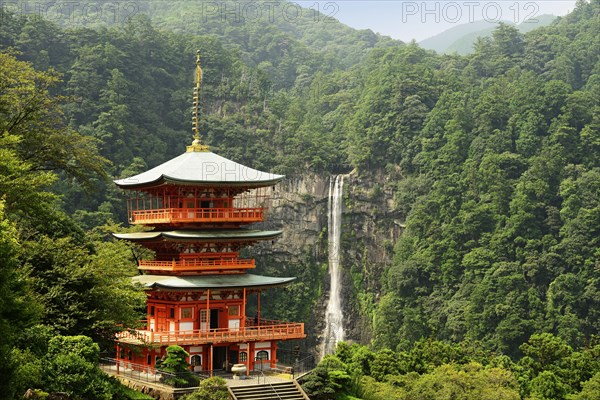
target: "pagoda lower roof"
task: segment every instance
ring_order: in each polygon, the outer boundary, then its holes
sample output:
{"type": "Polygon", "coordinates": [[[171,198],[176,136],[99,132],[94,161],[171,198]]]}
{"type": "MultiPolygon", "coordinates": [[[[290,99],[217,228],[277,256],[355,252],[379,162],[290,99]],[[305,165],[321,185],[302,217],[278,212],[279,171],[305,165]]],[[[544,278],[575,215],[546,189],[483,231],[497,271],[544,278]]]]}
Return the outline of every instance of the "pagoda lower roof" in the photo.
{"type": "Polygon", "coordinates": [[[223,157],[209,151],[203,152],[187,152],[160,165],[147,171],[134,176],[113,181],[121,188],[136,188],[154,186],[169,183],[192,185],[202,185],[235,186],[251,188],[270,186],[280,181],[284,176],[256,170],[223,157]]]}
{"type": "Polygon", "coordinates": [[[148,288],[179,290],[225,289],[240,288],[251,288],[255,289],[280,286],[285,285],[295,280],[295,277],[271,277],[251,274],[217,275],[183,276],[145,275],[140,275],[133,278],[134,282],[137,282],[148,288]]]}
{"type": "Polygon", "coordinates": [[[184,230],[162,231],[133,232],[131,233],[112,233],[115,238],[137,242],[138,241],[175,240],[208,241],[243,241],[266,240],[275,238],[281,235],[282,231],[267,231],[244,229],[215,229],[213,230],[184,230]]]}

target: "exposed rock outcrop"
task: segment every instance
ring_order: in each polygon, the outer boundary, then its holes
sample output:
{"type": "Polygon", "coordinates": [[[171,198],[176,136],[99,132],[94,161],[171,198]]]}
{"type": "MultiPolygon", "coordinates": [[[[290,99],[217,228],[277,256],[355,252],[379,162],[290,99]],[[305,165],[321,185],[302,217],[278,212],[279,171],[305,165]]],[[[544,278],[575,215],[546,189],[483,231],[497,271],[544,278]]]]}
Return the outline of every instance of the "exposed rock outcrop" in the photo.
{"type": "MultiPolygon", "coordinates": [[[[371,340],[372,306],[377,300],[381,287],[381,277],[385,266],[391,262],[394,244],[401,233],[403,216],[394,208],[393,187],[384,173],[360,176],[353,172],[345,176],[342,230],[342,300],[344,311],[344,325],[347,340],[365,343],[371,340]]],[[[301,177],[288,177],[274,190],[268,222],[262,225],[262,229],[281,229],[285,233],[272,245],[258,246],[251,252],[257,256],[258,262],[278,263],[280,275],[294,274],[307,259],[322,266],[323,276],[319,287],[310,287],[317,301],[310,320],[306,322],[311,341],[316,344],[319,340],[318,336],[323,330],[323,318],[329,290],[329,280],[326,273],[327,255],[327,223],[329,184],[330,176],[307,173],[301,177]]]]}

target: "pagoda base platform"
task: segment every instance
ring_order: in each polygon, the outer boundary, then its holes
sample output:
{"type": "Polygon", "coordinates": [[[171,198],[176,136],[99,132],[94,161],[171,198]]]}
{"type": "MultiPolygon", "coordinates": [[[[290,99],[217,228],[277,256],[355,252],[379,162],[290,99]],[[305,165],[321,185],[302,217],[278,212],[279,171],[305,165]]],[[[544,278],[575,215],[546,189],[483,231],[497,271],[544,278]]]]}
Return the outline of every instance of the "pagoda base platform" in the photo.
{"type": "MultiPolygon", "coordinates": [[[[159,400],[173,400],[195,391],[199,387],[177,388],[160,383],[160,372],[153,370],[148,370],[141,372],[137,369],[127,367],[126,362],[121,361],[118,368],[114,359],[102,359],[100,367],[105,373],[116,378],[123,384],[132,389],[148,395],[159,400]]],[[[282,365],[278,365],[275,370],[255,371],[251,372],[248,376],[243,376],[243,379],[235,379],[234,375],[230,372],[220,371],[214,371],[213,376],[218,376],[224,379],[228,387],[235,391],[235,388],[254,387],[259,388],[263,385],[273,387],[273,385],[288,384],[298,385],[292,374],[284,373],[280,371],[287,371],[290,367],[282,365]]],[[[205,379],[210,375],[199,375],[199,379],[205,379]]],[[[309,397],[302,397],[305,399],[309,397]]]]}

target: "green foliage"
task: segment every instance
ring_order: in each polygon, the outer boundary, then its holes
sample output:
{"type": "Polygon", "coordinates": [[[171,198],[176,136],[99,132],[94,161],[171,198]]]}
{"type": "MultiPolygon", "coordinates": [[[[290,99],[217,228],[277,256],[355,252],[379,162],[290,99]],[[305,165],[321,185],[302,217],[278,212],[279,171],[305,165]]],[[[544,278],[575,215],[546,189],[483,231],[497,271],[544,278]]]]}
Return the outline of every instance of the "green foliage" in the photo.
{"type": "Polygon", "coordinates": [[[44,357],[40,357],[29,349],[22,350],[18,348],[13,348],[9,359],[14,363],[15,370],[11,380],[12,390],[16,395],[21,395],[31,388],[39,388],[43,386],[44,376],[44,357]]]}
{"type": "Polygon", "coordinates": [[[162,376],[161,381],[168,385],[179,387],[192,387],[197,386],[199,382],[197,377],[192,374],[189,369],[190,366],[188,362],[189,354],[181,347],[176,345],[172,345],[166,348],[167,355],[156,367],[162,372],[167,372],[162,376]]]}
{"type": "Polygon", "coordinates": [[[592,378],[582,384],[582,391],[575,395],[568,397],[571,400],[596,400],[600,399],[600,373],[596,373],[592,378]]]}
{"type": "Polygon", "coordinates": [[[0,53],[0,73],[2,89],[0,93],[0,189],[2,194],[0,216],[1,295],[0,304],[0,353],[5,361],[2,365],[2,391],[6,398],[20,397],[28,388],[70,392],[74,398],[112,398],[120,389],[120,385],[106,377],[97,367],[99,347],[90,338],[55,336],[55,331],[68,334],[86,333],[99,338],[113,338],[118,320],[131,321],[137,319],[133,310],[143,303],[144,295],[126,281],[134,273],[127,249],[122,249],[120,254],[100,237],[89,240],[75,222],[59,208],[58,197],[49,190],[59,174],[83,187],[90,187],[105,178],[106,160],[97,154],[95,140],[78,134],[65,123],[61,107],[64,98],[52,94],[59,81],[56,73],[35,71],[30,64],[17,60],[13,54],[0,53]]]}
{"type": "Polygon", "coordinates": [[[151,400],[154,399],[150,396],[134,390],[124,386],[120,386],[114,398],[126,400],[151,400]]]}
{"type": "MultiPolygon", "coordinates": [[[[0,95],[0,130],[3,149],[9,156],[20,159],[21,180],[33,182],[32,188],[27,188],[17,182],[25,197],[16,198],[11,195],[7,200],[9,207],[27,206],[27,196],[35,196],[33,192],[47,186],[53,180],[51,170],[61,170],[85,184],[90,184],[92,177],[105,177],[104,167],[109,162],[96,154],[96,143],[92,138],[80,135],[65,124],[61,107],[64,98],[50,95],[50,90],[60,82],[55,71],[41,72],[34,70],[30,64],[18,60],[11,54],[0,53],[0,78],[2,82],[2,91],[0,95]]],[[[3,174],[3,178],[11,177],[9,174],[3,174]]],[[[4,193],[13,194],[13,189],[4,193]]],[[[37,203],[28,206],[35,207],[37,203]]]]}
{"type": "Polygon", "coordinates": [[[597,359],[600,349],[598,345],[575,351],[560,338],[548,333],[532,335],[528,342],[519,346],[525,355],[521,358],[513,369],[518,372],[521,378],[522,391],[534,398],[544,399],[548,398],[565,399],[569,393],[575,393],[581,390],[582,382],[589,380],[600,368],[600,363],[597,359]]]}
{"type": "Polygon", "coordinates": [[[160,362],[160,365],[156,367],[163,371],[176,373],[180,372],[184,372],[189,370],[189,365],[187,361],[189,355],[181,346],[173,345],[166,348],[166,358],[160,362]]]}
{"type": "Polygon", "coordinates": [[[84,333],[98,340],[111,340],[118,323],[134,324],[138,317],[137,311],[143,304],[145,298],[142,291],[134,287],[129,278],[135,274],[130,252],[128,247],[117,243],[108,243],[101,240],[84,244],[74,243],[73,238],[53,238],[43,235],[35,241],[26,241],[23,262],[28,269],[32,285],[46,306],[43,321],[64,334],[84,333]],[[95,247],[94,251],[90,251],[90,245],[95,247]]]}
{"type": "Polygon", "coordinates": [[[98,366],[99,354],[99,346],[86,336],[56,336],[51,339],[48,345],[48,353],[44,363],[44,388],[50,392],[66,392],[74,399],[84,399],[88,398],[101,399],[111,399],[113,392],[112,384],[108,376],[101,371],[98,366]]]}
{"type": "Polygon", "coordinates": [[[503,399],[566,399],[595,386],[594,376],[600,370],[599,345],[574,351],[559,338],[551,334],[536,334],[520,346],[526,355],[514,363],[509,357],[484,350],[476,343],[451,343],[432,340],[421,340],[408,350],[395,352],[388,349],[375,351],[365,346],[340,343],[336,350],[336,357],[326,357],[315,370],[315,376],[306,376],[303,386],[326,398],[333,395],[348,394],[367,400],[392,399],[493,399],[497,397],[503,399]],[[332,369],[351,378],[341,389],[337,389],[329,379],[332,369]]]}
{"type": "Polygon", "coordinates": [[[311,399],[320,400],[329,400],[335,398],[336,393],[344,393],[350,390],[351,377],[348,373],[346,366],[340,359],[335,356],[326,356],[308,376],[304,380],[302,383],[303,388],[311,399]]]}
{"type": "Polygon", "coordinates": [[[395,375],[399,374],[400,370],[399,362],[397,355],[393,351],[388,349],[384,349],[376,353],[374,358],[370,364],[370,375],[374,378],[379,381],[383,381],[387,376],[391,375],[395,375]]]}
{"type": "MultiPolygon", "coordinates": [[[[567,18],[547,28],[522,35],[510,26],[501,25],[490,38],[481,42],[472,56],[457,60],[446,57],[443,72],[424,56],[408,68],[431,68],[434,90],[428,90],[430,110],[414,138],[391,155],[382,150],[368,157],[357,165],[372,165],[408,152],[407,163],[395,159],[408,177],[397,185],[395,198],[406,215],[406,228],[396,245],[394,262],[386,272],[386,285],[374,317],[374,335],[377,348],[407,348],[424,337],[458,341],[479,341],[485,346],[516,358],[522,355],[519,345],[536,332],[550,331],[574,347],[581,346],[599,331],[597,295],[598,270],[596,266],[598,214],[597,181],[598,157],[585,150],[598,129],[592,112],[598,104],[590,99],[599,87],[591,69],[558,72],[558,58],[573,51],[568,35],[578,38],[577,47],[586,54],[594,47],[592,31],[599,27],[587,15],[598,7],[596,2],[578,4],[580,19],[567,18]],[[465,67],[459,75],[457,65],[465,67]]],[[[378,132],[375,137],[384,139],[388,123],[383,116],[397,112],[397,103],[370,108],[365,114],[380,119],[361,125],[361,140],[365,140],[370,130],[378,132]]],[[[386,84],[374,84],[366,90],[383,90],[386,84]]],[[[392,68],[383,76],[397,80],[392,68]]],[[[376,101],[383,102],[390,96],[378,96],[376,101]]],[[[597,65],[598,59],[596,51],[591,62],[597,65]]],[[[407,93],[400,85],[396,93],[407,93]]],[[[389,53],[409,52],[395,49],[389,53]]]]}
{"type": "Polygon", "coordinates": [[[367,400],[400,399],[447,399],[454,398],[478,400],[483,399],[520,399],[520,389],[516,374],[509,369],[515,367],[510,363],[503,363],[493,359],[490,354],[482,354],[471,349],[450,344],[432,341],[422,341],[418,347],[408,352],[394,352],[390,350],[384,350],[374,353],[365,346],[341,344],[337,346],[336,357],[326,356],[313,372],[304,379],[303,388],[313,397],[325,399],[334,398],[334,394],[353,396],[367,400]],[[340,388],[336,388],[335,376],[353,376],[340,388]],[[486,365],[473,361],[478,358],[484,360],[486,365]],[[423,372],[424,365],[429,367],[423,372]]]}
{"type": "Polygon", "coordinates": [[[520,346],[521,349],[525,356],[529,358],[533,361],[533,364],[529,364],[537,371],[545,370],[550,366],[570,356],[573,350],[561,339],[551,334],[545,333],[541,334],[535,334],[531,336],[528,342],[520,346]]]}
{"type": "Polygon", "coordinates": [[[456,398],[478,400],[491,400],[495,399],[512,400],[520,399],[516,380],[511,372],[498,368],[485,369],[480,364],[470,363],[459,369],[450,365],[444,365],[437,368],[429,374],[424,375],[414,382],[405,399],[445,399],[456,398]]]}
{"type": "Polygon", "coordinates": [[[554,399],[564,399],[568,391],[568,387],[551,371],[543,371],[534,378],[532,380],[530,385],[531,387],[531,399],[547,400],[554,399]]]}
{"type": "Polygon", "coordinates": [[[226,382],[223,378],[219,377],[211,377],[200,382],[198,390],[194,392],[183,397],[184,400],[229,400],[229,394],[226,382]]]}
{"type": "MultiPolygon", "coordinates": [[[[0,199],[0,356],[3,361],[0,365],[0,372],[3,378],[0,382],[0,391],[10,397],[23,386],[23,382],[28,380],[28,373],[18,368],[23,359],[31,359],[30,354],[17,351],[12,349],[18,339],[21,332],[33,323],[39,314],[39,307],[30,303],[30,294],[24,278],[18,274],[18,261],[17,256],[19,249],[18,233],[15,225],[6,218],[4,199],[0,199]]],[[[31,374],[36,374],[38,369],[32,368],[31,374]]]]}
{"type": "Polygon", "coordinates": [[[38,325],[28,329],[18,342],[19,347],[13,348],[11,356],[16,368],[12,380],[12,384],[16,399],[20,398],[30,388],[42,393],[39,388],[43,388],[45,392],[66,392],[74,399],[87,399],[92,398],[121,400],[141,398],[145,399],[149,398],[139,393],[129,390],[114,379],[109,377],[98,368],[99,346],[86,336],[66,336],[54,335],[46,326],[38,325]]]}

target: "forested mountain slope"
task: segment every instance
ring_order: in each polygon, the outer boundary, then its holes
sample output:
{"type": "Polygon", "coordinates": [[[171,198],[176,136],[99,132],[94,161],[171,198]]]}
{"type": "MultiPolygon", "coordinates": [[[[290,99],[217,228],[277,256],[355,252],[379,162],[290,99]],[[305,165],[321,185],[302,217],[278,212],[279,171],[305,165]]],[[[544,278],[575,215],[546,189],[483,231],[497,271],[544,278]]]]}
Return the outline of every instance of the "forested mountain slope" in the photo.
{"type": "Polygon", "coordinates": [[[244,0],[238,1],[228,0],[216,2],[204,1],[138,1],[120,4],[107,0],[96,1],[86,0],[69,5],[43,6],[33,7],[26,1],[12,3],[6,6],[8,13],[41,15],[65,28],[81,27],[102,28],[109,26],[122,26],[134,19],[150,20],[156,28],[184,35],[211,36],[221,42],[224,47],[237,53],[246,65],[259,68],[270,76],[277,89],[291,86],[299,68],[311,73],[316,69],[329,71],[340,68],[347,68],[363,60],[373,47],[399,46],[401,42],[368,30],[357,30],[340,23],[336,18],[340,5],[334,2],[317,2],[307,8],[286,0],[244,0]]]}
{"type": "MultiPolygon", "coordinates": [[[[554,332],[572,344],[581,344],[598,331],[599,290],[598,272],[600,213],[598,198],[600,54],[598,7],[598,2],[580,7],[556,25],[521,36],[513,27],[501,26],[488,41],[483,42],[471,58],[446,58],[442,68],[429,64],[430,88],[417,90],[423,80],[406,83],[406,72],[398,76],[399,93],[413,90],[402,102],[423,111],[411,114],[418,124],[413,131],[406,124],[377,131],[381,124],[370,124],[377,115],[388,115],[398,109],[399,99],[384,107],[366,94],[358,103],[359,124],[355,134],[359,147],[387,149],[354,159],[355,166],[381,164],[394,160],[409,176],[398,183],[398,200],[409,208],[405,231],[396,246],[396,262],[387,272],[387,293],[379,304],[375,322],[376,342],[393,348],[430,335],[451,340],[475,339],[508,354],[517,355],[518,345],[536,331],[554,332]]],[[[393,68],[401,62],[383,64],[376,72],[393,68]]]]}
{"type": "MultiPolygon", "coordinates": [[[[599,1],[579,2],[575,11],[552,25],[522,35],[512,26],[500,25],[491,38],[481,39],[470,56],[447,56],[376,37],[353,43],[362,33],[336,25],[346,38],[331,46],[323,31],[275,25],[178,24],[177,12],[186,13],[193,2],[177,3],[164,11],[159,3],[124,24],[62,27],[41,18],[5,13],[0,28],[3,79],[0,88],[2,157],[0,173],[4,209],[0,227],[0,241],[6,285],[0,305],[3,355],[35,366],[36,357],[51,357],[46,346],[32,348],[28,343],[45,343],[50,335],[84,333],[99,341],[109,336],[116,322],[132,322],[140,296],[126,286],[126,275],[134,273],[128,249],[105,241],[105,230],[97,228],[112,219],[124,220],[123,201],[106,176],[132,175],[181,153],[190,140],[190,113],[194,50],[201,49],[205,80],[202,93],[204,133],[216,153],[248,165],[289,175],[347,173],[391,189],[405,229],[393,247],[394,259],[373,287],[355,286],[356,298],[371,299],[361,311],[372,324],[372,345],[375,350],[411,351],[427,338],[467,344],[516,359],[530,354],[524,344],[534,334],[549,333],[570,348],[592,347],[600,329],[600,120],[599,1]],[[42,307],[20,310],[24,298],[40,299],[42,307]],[[30,104],[36,105],[25,119],[13,118],[30,104]],[[105,279],[108,270],[121,278],[115,287],[105,279]],[[42,71],[58,71],[63,77],[59,83],[53,72],[42,74],[15,57],[42,71]],[[128,300],[118,305],[108,299],[121,297],[128,300]],[[36,323],[48,327],[40,337],[36,323]],[[96,302],[98,292],[108,301],[96,302]]],[[[280,295],[289,299],[302,288],[302,302],[318,304],[321,288],[299,282],[298,287],[280,295]]],[[[319,261],[307,259],[308,265],[291,266],[288,272],[302,277],[301,268],[319,272],[319,261]]],[[[529,382],[540,369],[522,376],[522,397],[530,394],[529,382]]],[[[559,398],[581,390],[581,384],[570,382],[559,398]]],[[[27,384],[27,373],[16,368],[20,389],[27,384]]],[[[394,374],[427,371],[415,368],[395,370],[394,374]]],[[[355,245],[349,235],[342,244],[347,249],[355,245]]],[[[383,372],[372,377],[385,382],[383,372]]],[[[13,363],[2,367],[15,372],[13,363]]]]}
{"type": "Polygon", "coordinates": [[[306,48],[323,56],[321,67],[347,68],[363,60],[373,47],[397,46],[400,42],[375,33],[370,30],[356,30],[341,23],[335,18],[343,5],[332,2],[316,2],[308,8],[302,7],[291,1],[228,1],[221,2],[140,2],[139,12],[148,15],[158,27],[166,28],[174,32],[216,35],[226,43],[240,49],[245,60],[257,65],[266,61],[265,69],[271,63],[273,73],[277,74],[289,67],[294,68],[303,64],[293,59],[293,42],[297,41],[306,47],[298,47],[304,53],[306,48]]]}

